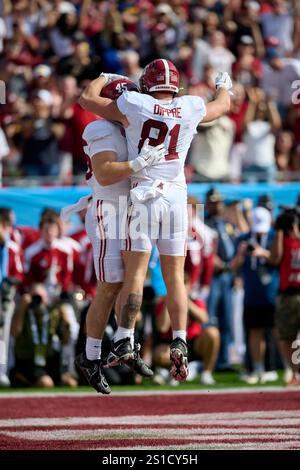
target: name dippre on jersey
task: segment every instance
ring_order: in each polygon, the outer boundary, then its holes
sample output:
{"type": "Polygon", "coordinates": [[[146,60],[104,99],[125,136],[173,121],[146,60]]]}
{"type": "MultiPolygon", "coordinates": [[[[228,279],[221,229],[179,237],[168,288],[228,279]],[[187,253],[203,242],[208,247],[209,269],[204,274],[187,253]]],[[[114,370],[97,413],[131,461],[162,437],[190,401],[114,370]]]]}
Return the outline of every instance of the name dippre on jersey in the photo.
{"type": "Polygon", "coordinates": [[[176,118],[182,118],[181,111],[181,107],[176,107],[168,109],[169,108],[165,108],[158,104],[155,104],[154,107],[153,114],[161,116],[166,116],[176,118]]]}

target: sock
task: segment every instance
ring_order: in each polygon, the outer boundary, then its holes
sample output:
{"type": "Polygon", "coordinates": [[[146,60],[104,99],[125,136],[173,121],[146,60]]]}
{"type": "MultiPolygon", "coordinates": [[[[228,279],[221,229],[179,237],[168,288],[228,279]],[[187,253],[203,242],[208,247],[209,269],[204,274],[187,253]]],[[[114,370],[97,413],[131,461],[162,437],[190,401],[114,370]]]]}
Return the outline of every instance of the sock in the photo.
{"type": "Polygon", "coordinates": [[[101,356],[101,348],[102,340],[91,337],[87,337],[86,346],[86,356],[88,360],[99,360],[101,356]]]}
{"type": "Polygon", "coordinates": [[[264,367],[262,362],[255,362],[253,365],[254,373],[258,374],[259,375],[263,374],[264,370],[264,367]]]}
{"type": "Polygon", "coordinates": [[[130,343],[133,350],[134,348],[134,329],[130,330],[131,334],[130,332],[130,343]]]}
{"type": "Polygon", "coordinates": [[[179,338],[186,342],[186,330],[174,330],[173,333],[173,340],[177,338],[179,338]]]}
{"type": "Polygon", "coordinates": [[[129,338],[131,339],[132,335],[134,335],[134,329],[130,329],[124,328],[119,326],[114,336],[114,342],[116,342],[122,339],[129,338]]]}

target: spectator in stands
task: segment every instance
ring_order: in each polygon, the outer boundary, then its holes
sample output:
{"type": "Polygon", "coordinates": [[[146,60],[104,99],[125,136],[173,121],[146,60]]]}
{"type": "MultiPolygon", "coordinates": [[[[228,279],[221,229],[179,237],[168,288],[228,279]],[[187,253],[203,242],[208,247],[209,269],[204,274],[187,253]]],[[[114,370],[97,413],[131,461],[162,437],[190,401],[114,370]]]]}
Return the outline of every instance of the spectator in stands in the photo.
{"type": "Polygon", "coordinates": [[[266,60],[263,64],[263,71],[261,83],[261,87],[265,93],[265,95],[275,101],[279,109],[281,116],[285,119],[289,107],[291,103],[292,94],[293,90],[292,86],[294,82],[300,79],[300,60],[293,58],[286,58],[282,56],[276,48],[267,48],[266,60]]]}
{"type": "Polygon", "coordinates": [[[230,178],[232,182],[239,182],[241,177],[242,163],[246,149],[243,140],[243,134],[245,115],[247,111],[249,103],[246,99],[246,91],[244,86],[234,81],[233,88],[233,95],[231,101],[231,107],[228,116],[233,123],[234,127],[234,141],[230,153],[230,178]]]}
{"type": "Polygon", "coordinates": [[[231,146],[233,142],[234,132],[234,127],[232,122],[228,116],[224,116],[210,123],[206,124],[200,124],[197,129],[197,133],[192,144],[190,154],[190,163],[195,170],[198,178],[202,181],[226,181],[229,176],[229,157],[231,146]]]}
{"type": "MultiPolygon", "coordinates": [[[[191,360],[199,360],[203,361],[203,369],[201,375],[200,382],[204,385],[214,385],[215,381],[212,375],[217,359],[220,341],[219,330],[213,326],[204,326],[208,320],[208,316],[205,302],[200,298],[196,298],[191,295],[191,287],[189,283],[189,277],[186,273],[186,284],[188,295],[188,315],[187,338],[189,345],[189,349],[191,356],[191,360]]],[[[166,307],[165,300],[163,300],[156,305],[156,327],[158,334],[158,343],[154,349],[154,363],[156,367],[168,368],[170,365],[170,356],[171,326],[169,314],[166,307]]]]}
{"type": "Polygon", "coordinates": [[[58,176],[60,171],[60,164],[58,148],[58,140],[62,137],[64,130],[64,126],[60,123],[55,123],[51,116],[51,108],[53,104],[53,99],[51,93],[47,90],[38,90],[32,100],[32,106],[33,110],[32,114],[23,119],[21,131],[22,164],[25,176],[58,176]]]}
{"type": "Polygon", "coordinates": [[[10,151],[6,137],[1,127],[0,128],[0,187],[2,184],[2,161],[6,159],[9,155],[10,151]]]}
{"type": "Polygon", "coordinates": [[[139,64],[139,55],[136,51],[130,50],[129,51],[125,51],[121,53],[121,57],[122,63],[124,70],[124,75],[128,77],[129,79],[138,84],[142,71],[142,69],[139,64]]]}
{"type": "Polygon", "coordinates": [[[261,62],[255,55],[255,46],[254,39],[250,36],[244,35],[240,37],[238,47],[238,56],[237,60],[233,65],[233,78],[239,83],[246,87],[256,87],[259,83],[261,79],[262,73],[262,66],[261,62]]]}
{"type": "Polygon", "coordinates": [[[233,50],[235,51],[242,37],[245,36],[252,37],[254,41],[256,56],[259,58],[263,57],[264,53],[264,43],[260,26],[260,6],[258,2],[252,0],[243,2],[232,0],[234,1],[228,3],[225,7],[224,18],[227,22],[226,25],[229,31],[233,31],[232,44],[233,50]],[[232,24],[231,19],[235,22],[232,24]]]}
{"type": "Polygon", "coordinates": [[[50,388],[56,385],[77,386],[76,380],[68,375],[63,375],[61,361],[62,345],[68,342],[70,334],[70,327],[66,313],[63,305],[56,307],[50,307],[49,300],[45,287],[41,284],[33,284],[28,294],[24,294],[22,298],[19,306],[15,313],[12,324],[12,334],[15,338],[15,353],[16,363],[11,375],[11,381],[14,386],[29,386],[50,388]]]}
{"type": "Polygon", "coordinates": [[[246,145],[246,152],[244,158],[244,164],[242,169],[243,179],[253,181],[269,181],[274,178],[275,168],[275,138],[274,134],[281,128],[281,120],[275,103],[269,99],[265,100],[264,93],[258,88],[253,88],[248,90],[249,104],[245,117],[244,124],[244,141],[246,145]]]}
{"type": "Polygon", "coordinates": [[[200,96],[210,102],[214,94],[215,84],[214,86],[215,73],[213,68],[210,64],[206,64],[203,69],[203,80],[199,81],[195,80],[189,88],[188,93],[192,95],[200,96]]]}
{"type": "Polygon", "coordinates": [[[291,179],[296,180],[294,181],[299,181],[300,173],[300,145],[296,145],[291,154],[290,167],[290,171],[291,179]]]}
{"type": "Polygon", "coordinates": [[[57,70],[60,75],[69,75],[74,77],[79,83],[85,80],[94,79],[99,76],[99,70],[101,70],[101,63],[100,58],[91,54],[90,46],[85,36],[82,33],[78,32],[73,36],[74,47],[74,51],[72,55],[65,57],[61,59],[57,66],[57,70]]]}
{"type": "Polygon", "coordinates": [[[232,66],[235,61],[235,57],[232,53],[226,46],[226,42],[224,33],[220,31],[217,31],[210,34],[209,39],[209,62],[213,67],[216,73],[219,71],[227,72],[231,75],[232,66]]]}
{"type": "Polygon", "coordinates": [[[266,13],[261,16],[261,21],[264,38],[273,37],[277,37],[279,44],[279,51],[283,56],[288,56],[292,53],[294,48],[293,41],[294,28],[293,13],[288,7],[286,0],[272,0],[273,11],[266,13]]]}
{"type": "Polygon", "coordinates": [[[270,379],[277,380],[277,372],[273,370],[273,375],[265,372],[266,335],[267,329],[272,329],[274,325],[275,302],[278,285],[278,277],[276,268],[268,263],[263,257],[256,256],[257,252],[256,249],[260,247],[269,249],[271,245],[274,234],[271,228],[272,215],[265,207],[257,207],[252,211],[251,226],[251,231],[243,235],[239,238],[237,251],[236,255],[231,262],[231,267],[236,271],[242,270],[244,289],[244,323],[249,345],[249,351],[253,369],[251,374],[245,378],[247,383],[254,384],[259,381],[264,382],[270,379]]]}
{"type": "Polygon", "coordinates": [[[289,178],[288,172],[290,171],[291,152],[292,150],[294,140],[291,132],[285,130],[281,130],[276,136],[275,151],[275,159],[277,170],[281,173],[280,178],[285,180],[289,178]]]}

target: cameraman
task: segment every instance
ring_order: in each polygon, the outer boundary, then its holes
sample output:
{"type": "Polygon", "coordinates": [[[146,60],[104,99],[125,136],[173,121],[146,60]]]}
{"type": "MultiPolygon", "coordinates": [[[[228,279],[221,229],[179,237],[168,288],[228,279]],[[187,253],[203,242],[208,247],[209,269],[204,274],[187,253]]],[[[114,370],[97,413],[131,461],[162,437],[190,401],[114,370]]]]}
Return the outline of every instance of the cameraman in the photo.
{"type": "Polygon", "coordinates": [[[13,386],[53,387],[55,385],[63,384],[67,386],[74,386],[77,384],[74,378],[65,381],[61,371],[61,361],[62,345],[67,344],[70,337],[70,325],[68,321],[68,313],[64,309],[64,305],[50,307],[47,291],[42,284],[34,284],[31,289],[30,294],[24,294],[13,318],[11,335],[15,337],[15,367],[11,375],[13,386]]]}
{"type": "Polygon", "coordinates": [[[294,343],[300,330],[300,234],[299,225],[300,221],[299,214],[296,209],[285,209],[283,213],[278,216],[275,227],[276,234],[270,251],[266,250],[262,250],[260,254],[264,256],[269,262],[279,266],[280,272],[280,280],[279,293],[276,304],[275,321],[279,337],[281,351],[284,358],[291,371],[290,377],[287,381],[287,385],[299,385],[300,381],[298,372],[299,364],[293,363],[292,358],[295,351],[294,343]]]}
{"type": "MultiPolygon", "coordinates": [[[[269,374],[265,374],[266,332],[274,327],[275,302],[278,285],[278,276],[276,268],[265,259],[264,254],[270,248],[274,234],[271,228],[271,213],[265,208],[261,207],[257,207],[252,211],[251,224],[251,231],[241,237],[236,256],[232,259],[231,266],[235,271],[241,270],[244,282],[244,323],[249,343],[249,353],[253,368],[253,373],[246,378],[246,381],[251,384],[255,384],[259,381],[266,381],[269,374]],[[259,252],[263,251],[262,256],[259,252]]],[[[276,381],[276,374],[274,378],[276,381]]]]}

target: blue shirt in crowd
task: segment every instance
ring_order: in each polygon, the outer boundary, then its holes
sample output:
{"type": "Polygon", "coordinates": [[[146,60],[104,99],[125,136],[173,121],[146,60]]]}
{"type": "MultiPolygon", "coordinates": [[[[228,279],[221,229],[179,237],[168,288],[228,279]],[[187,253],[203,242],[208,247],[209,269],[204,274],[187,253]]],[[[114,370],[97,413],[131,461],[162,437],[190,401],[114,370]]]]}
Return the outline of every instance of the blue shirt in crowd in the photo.
{"type": "MultiPolygon", "coordinates": [[[[244,263],[241,269],[243,275],[244,285],[244,305],[245,307],[274,305],[279,284],[279,274],[277,268],[267,263],[264,258],[259,258],[247,255],[244,263]]],[[[270,231],[269,233],[263,236],[259,244],[264,248],[269,250],[274,236],[274,232],[270,231]]],[[[237,246],[243,241],[257,243],[255,235],[248,233],[239,237],[237,246]]]]}

